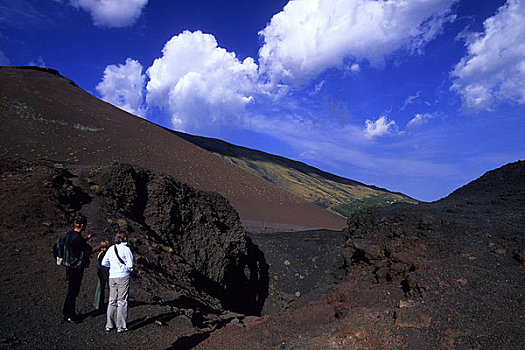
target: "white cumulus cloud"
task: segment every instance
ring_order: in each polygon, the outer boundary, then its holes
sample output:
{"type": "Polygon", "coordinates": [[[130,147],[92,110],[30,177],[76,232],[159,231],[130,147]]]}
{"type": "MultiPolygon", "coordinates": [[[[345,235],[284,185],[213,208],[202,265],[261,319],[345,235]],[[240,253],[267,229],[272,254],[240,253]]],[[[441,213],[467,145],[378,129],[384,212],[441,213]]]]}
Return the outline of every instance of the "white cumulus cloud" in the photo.
{"type": "Polygon", "coordinates": [[[484,33],[474,33],[468,39],[466,45],[468,53],[455,67],[451,74],[455,79],[451,89],[457,91],[462,98],[464,108],[469,111],[476,111],[486,109],[491,109],[494,105],[503,101],[512,101],[521,104],[525,103],[525,1],[517,0],[508,0],[505,5],[501,7],[495,15],[484,21],[484,33]]]}
{"type": "Polygon", "coordinates": [[[367,60],[372,66],[381,67],[388,56],[400,49],[406,49],[411,53],[419,51],[440,32],[444,23],[453,18],[450,14],[450,7],[457,0],[389,0],[385,1],[365,0],[292,0],[284,7],[283,11],[275,15],[267,27],[259,33],[264,39],[264,45],[259,51],[259,61],[261,72],[272,87],[281,84],[301,84],[316,76],[328,68],[342,68],[346,59],[355,62],[367,60]]]}
{"type": "Polygon", "coordinates": [[[135,23],[142,13],[149,0],[69,0],[69,3],[73,6],[83,9],[91,14],[94,24],[100,27],[114,27],[118,28],[130,26],[135,23]]]}
{"type": "Polygon", "coordinates": [[[257,89],[257,66],[252,58],[248,57],[242,62],[237,59],[235,54],[219,47],[213,35],[203,33],[199,31],[194,32],[184,31],[167,42],[162,50],[163,56],[155,60],[153,64],[147,71],[150,80],[147,85],[147,101],[149,105],[153,105],[168,110],[172,116],[173,126],[180,130],[188,131],[197,128],[201,128],[214,121],[238,117],[243,110],[253,99],[252,95],[257,89]]]}
{"type": "Polygon", "coordinates": [[[96,90],[100,93],[102,99],[118,107],[138,116],[144,117],[146,110],[143,106],[143,94],[146,76],[142,72],[143,67],[138,61],[128,58],[124,64],[114,65],[110,65],[105,68],[102,81],[96,86],[96,90]]]}
{"type": "Polygon", "coordinates": [[[364,134],[366,138],[372,139],[376,137],[383,136],[391,133],[395,131],[396,125],[395,121],[391,120],[390,122],[386,116],[382,116],[374,121],[367,119],[365,122],[365,127],[364,134]]]}

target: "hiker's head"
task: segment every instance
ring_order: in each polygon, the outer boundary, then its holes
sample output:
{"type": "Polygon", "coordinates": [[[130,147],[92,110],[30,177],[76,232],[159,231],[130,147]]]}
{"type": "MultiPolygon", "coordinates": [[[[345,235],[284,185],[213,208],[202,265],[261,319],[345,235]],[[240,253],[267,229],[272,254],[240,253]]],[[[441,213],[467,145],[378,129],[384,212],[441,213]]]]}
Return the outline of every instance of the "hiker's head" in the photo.
{"type": "Polygon", "coordinates": [[[80,231],[84,229],[87,225],[87,219],[83,217],[77,217],[74,222],[74,228],[80,231]]]}
{"type": "Polygon", "coordinates": [[[110,242],[107,240],[103,241],[102,241],[100,245],[101,245],[100,251],[103,252],[105,252],[110,246],[110,242]]]}
{"type": "Polygon", "coordinates": [[[122,243],[127,241],[127,237],[126,233],[122,232],[118,232],[115,237],[115,243],[118,244],[122,243]]]}

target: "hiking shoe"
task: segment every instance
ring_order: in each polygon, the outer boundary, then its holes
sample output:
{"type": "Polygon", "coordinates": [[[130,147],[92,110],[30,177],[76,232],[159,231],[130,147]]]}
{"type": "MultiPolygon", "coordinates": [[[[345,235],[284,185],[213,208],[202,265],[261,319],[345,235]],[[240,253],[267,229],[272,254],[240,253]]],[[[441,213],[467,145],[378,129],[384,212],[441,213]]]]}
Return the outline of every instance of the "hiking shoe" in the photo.
{"type": "Polygon", "coordinates": [[[129,330],[126,328],[118,328],[117,331],[117,333],[121,333],[126,332],[129,330]]]}

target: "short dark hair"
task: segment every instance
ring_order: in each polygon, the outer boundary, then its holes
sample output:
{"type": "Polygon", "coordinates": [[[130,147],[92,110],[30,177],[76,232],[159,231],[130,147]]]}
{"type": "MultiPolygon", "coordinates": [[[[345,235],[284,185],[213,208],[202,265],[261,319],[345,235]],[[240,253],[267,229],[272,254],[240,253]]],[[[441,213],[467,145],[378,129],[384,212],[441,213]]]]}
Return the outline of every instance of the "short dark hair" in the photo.
{"type": "Polygon", "coordinates": [[[74,223],[76,227],[80,227],[82,225],[86,225],[87,223],[87,219],[84,217],[83,217],[80,216],[75,219],[74,223]]]}

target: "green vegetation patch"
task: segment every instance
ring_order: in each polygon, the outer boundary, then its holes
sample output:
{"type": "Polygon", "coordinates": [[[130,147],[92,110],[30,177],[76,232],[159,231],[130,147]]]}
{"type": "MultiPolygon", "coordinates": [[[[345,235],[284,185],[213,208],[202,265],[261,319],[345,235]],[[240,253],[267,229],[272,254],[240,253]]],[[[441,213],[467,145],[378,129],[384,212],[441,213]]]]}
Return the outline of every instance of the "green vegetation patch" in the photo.
{"type": "Polygon", "coordinates": [[[348,218],[352,216],[356,212],[362,209],[376,207],[383,207],[388,206],[396,202],[398,200],[389,196],[373,195],[362,199],[356,199],[351,201],[347,203],[336,205],[331,208],[334,211],[348,218]]]}

